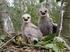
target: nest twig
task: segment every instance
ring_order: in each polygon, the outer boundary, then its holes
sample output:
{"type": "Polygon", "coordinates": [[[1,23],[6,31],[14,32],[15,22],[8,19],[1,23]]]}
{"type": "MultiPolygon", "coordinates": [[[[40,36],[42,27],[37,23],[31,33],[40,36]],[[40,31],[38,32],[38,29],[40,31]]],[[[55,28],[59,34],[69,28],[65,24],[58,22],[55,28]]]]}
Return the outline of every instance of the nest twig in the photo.
{"type": "MultiPolygon", "coordinates": [[[[46,48],[45,46],[39,45],[28,44],[24,42],[23,41],[22,47],[28,46],[26,47],[36,48],[37,50],[37,48],[41,49],[50,50],[52,48],[46,48]]],[[[5,43],[0,46],[0,50],[1,49],[4,47],[14,39],[17,35],[14,36],[9,40],[5,43]]]]}

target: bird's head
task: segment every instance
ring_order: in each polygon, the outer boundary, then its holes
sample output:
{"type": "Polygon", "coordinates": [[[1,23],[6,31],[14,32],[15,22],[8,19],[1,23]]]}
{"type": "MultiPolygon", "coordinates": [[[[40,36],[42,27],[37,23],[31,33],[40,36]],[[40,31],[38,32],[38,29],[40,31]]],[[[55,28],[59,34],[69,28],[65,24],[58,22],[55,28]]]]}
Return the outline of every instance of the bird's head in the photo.
{"type": "Polygon", "coordinates": [[[22,18],[24,23],[28,23],[31,22],[31,18],[30,14],[26,14],[22,15],[22,18]]]}
{"type": "Polygon", "coordinates": [[[45,17],[48,13],[48,9],[45,7],[41,7],[39,10],[39,14],[41,17],[45,17]]]}

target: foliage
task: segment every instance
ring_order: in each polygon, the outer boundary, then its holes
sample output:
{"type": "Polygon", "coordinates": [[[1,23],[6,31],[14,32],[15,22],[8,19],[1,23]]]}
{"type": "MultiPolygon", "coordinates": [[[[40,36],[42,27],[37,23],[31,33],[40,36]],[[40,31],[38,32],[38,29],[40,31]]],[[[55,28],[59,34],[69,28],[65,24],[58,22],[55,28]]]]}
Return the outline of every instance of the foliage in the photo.
{"type": "Polygon", "coordinates": [[[38,15],[37,11],[38,11],[37,7],[32,5],[30,6],[28,6],[28,12],[26,13],[29,13],[32,17],[32,22],[36,25],[37,25],[39,16],[38,15]]]}
{"type": "Polygon", "coordinates": [[[58,2],[62,0],[56,0],[58,2]]]}
{"type": "MultiPolygon", "coordinates": [[[[9,8],[11,17],[12,20],[16,31],[20,30],[20,28],[22,24],[21,13],[21,9],[17,8],[19,7],[17,6],[21,4],[17,3],[17,5],[13,5],[16,7],[11,7],[9,8]]],[[[41,6],[32,4],[30,5],[26,4],[27,8],[27,12],[25,13],[29,13],[32,17],[32,22],[36,25],[37,25],[38,19],[39,18],[38,13],[38,7],[39,7],[41,6]]],[[[52,17],[54,22],[57,23],[58,23],[59,19],[59,7],[56,5],[58,4],[53,2],[53,6],[51,14],[51,18],[52,17]],[[55,7],[56,7],[56,8],[55,9],[55,7]]],[[[39,2],[39,4],[40,4],[40,3],[39,2]]]]}
{"type": "MultiPolygon", "coordinates": [[[[21,28],[20,28],[22,24],[21,14],[21,10],[17,9],[19,8],[10,7],[9,10],[10,8],[10,12],[11,18],[13,22],[13,24],[15,28],[16,32],[21,30],[21,28]]],[[[37,7],[33,5],[29,5],[28,8],[27,14],[28,12],[32,17],[32,22],[37,25],[37,22],[39,17],[37,11],[37,7]]]]}
{"type": "Polygon", "coordinates": [[[36,45],[41,45],[47,48],[51,48],[54,52],[62,52],[64,48],[65,44],[64,46],[64,43],[59,41],[58,43],[58,40],[54,40],[55,37],[54,36],[50,37],[52,36],[47,36],[43,38],[42,41],[41,41],[36,45]]]}
{"type": "MultiPolygon", "coordinates": [[[[65,48],[64,47],[63,43],[62,42],[58,42],[56,41],[58,40],[54,41],[54,35],[52,34],[48,35],[50,36],[46,36],[38,43],[36,44],[38,45],[42,45],[46,47],[47,49],[48,47],[53,49],[53,51],[57,52],[61,52],[61,49],[65,48]]],[[[14,7],[8,7],[11,18],[16,32],[21,30],[22,21],[21,16],[21,10],[17,8],[19,8],[16,4],[16,7],[14,4],[14,7]]],[[[36,25],[37,25],[38,19],[39,18],[38,13],[38,7],[41,7],[38,5],[27,5],[27,9],[28,9],[27,13],[29,13],[32,17],[32,22],[36,25]]],[[[53,6],[51,14],[52,17],[54,22],[57,23],[58,23],[60,15],[59,17],[59,6],[58,8],[57,3],[53,3],[53,6]]],[[[1,40],[0,39],[0,44],[4,43],[2,41],[3,39],[4,41],[4,36],[3,35],[1,36],[0,37],[1,40]]],[[[0,31],[0,35],[5,33],[1,32],[0,31]]],[[[43,2],[43,0],[40,0],[40,2],[43,2]]],[[[19,3],[18,5],[20,5],[19,3]]],[[[1,25],[1,21],[0,23],[1,25]]],[[[40,3],[39,2],[39,4],[40,4],[40,3]]],[[[2,29],[2,26],[1,27],[2,29]]]]}
{"type": "Polygon", "coordinates": [[[45,0],[39,0],[40,3],[44,1],[45,0]]]}
{"type": "Polygon", "coordinates": [[[57,4],[57,2],[52,2],[53,7],[52,8],[52,12],[50,12],[52,18],[54,23],[58,23],[60,18],[60,8],[57,4]]]}
{"type": "Polygon", "coordinates": [[[20,14],[21,16],[20,10],[16,8],[10,7],[10,13],[13,24],[17,33],[18,30],[20,30],[21,24],[21,18],[20,14]]]}

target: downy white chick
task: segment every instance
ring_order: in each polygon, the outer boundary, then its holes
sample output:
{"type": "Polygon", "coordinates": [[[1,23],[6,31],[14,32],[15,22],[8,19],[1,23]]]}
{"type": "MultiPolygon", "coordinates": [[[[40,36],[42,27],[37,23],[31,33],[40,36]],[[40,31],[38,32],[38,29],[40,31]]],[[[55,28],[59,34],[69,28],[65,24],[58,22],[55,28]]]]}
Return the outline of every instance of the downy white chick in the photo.
{"type": "Polygon", "coordinates": [[[27,37],[29,43],[36,43],[42,38],[42,34],[38,27],[34,25],[31,21],[31,17],[30,14],[26,14],[22,15],[23,22],[22,27],[22,31],[23,35],[27,37]]]}

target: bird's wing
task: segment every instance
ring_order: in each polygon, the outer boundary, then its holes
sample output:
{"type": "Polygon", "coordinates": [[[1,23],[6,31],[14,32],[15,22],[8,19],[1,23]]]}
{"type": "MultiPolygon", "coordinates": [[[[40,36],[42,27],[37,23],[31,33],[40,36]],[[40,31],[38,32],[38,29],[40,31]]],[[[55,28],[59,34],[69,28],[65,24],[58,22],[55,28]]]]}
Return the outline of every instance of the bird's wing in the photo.
{"type": "Polygon", "coordinates": [[[31,37],[41,38],[42,36],[42,34],[38,27],[33,24],[30,24],[30,27],[27,27],[25,30],[25,34],[28,38],[28,36],[31,37]]]}
{"type": "Polygon", "coordinates": [[[31,23],[31,27],[37,29],[39,29],[36,25],[32,24],[31,23]]]}
{"type": "Polygon", "coordinates": [[[50,17],[50,22],[54,23],[53,22],[53,19],[51,18],[50,17]]]}
{"type": "Polygon", "coordinates": [[[42,37],[42,34],[39,28],[33,24],[32,25],[32,29],[33,27],[36,31],[38,37],[42,37]]]}

